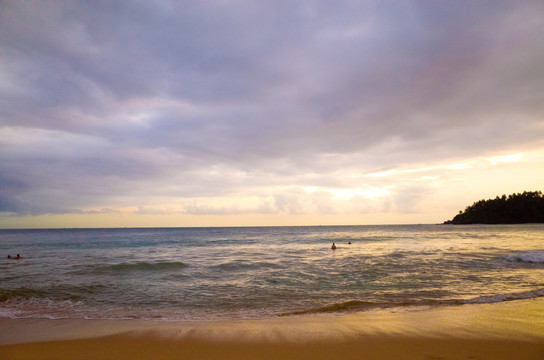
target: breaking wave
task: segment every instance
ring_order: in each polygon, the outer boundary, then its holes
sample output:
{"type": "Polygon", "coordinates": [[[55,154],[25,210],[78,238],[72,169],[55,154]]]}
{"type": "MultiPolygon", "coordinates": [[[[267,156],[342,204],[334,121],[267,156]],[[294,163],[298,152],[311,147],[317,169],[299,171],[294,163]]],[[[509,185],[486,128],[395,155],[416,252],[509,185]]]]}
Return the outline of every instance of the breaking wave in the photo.
{"type": "Polygon", "coordinates": [[[544,250],[533,250],[529,251],[526,251],[513,254],[507,256],[507,259],[511,261],[521,262],[536,263],[544,263],[544,250]]]}
{"type": "Polygon", "coordinates": [[[372,309],[381,309],[399,307],[441,306],[446,306],[470,304],[490,304],[518,300],[524,300],[544,297],[544,288],[535,290],[522,292],[499,294],[487,296],[482,296],[469,299],[454,299],[432,300],[399,301],[383,302],[374,302],[353,300],[345,302],[328,305],[321,307],[302,310],[281,314],[278,316],[303,315],[325,313],[342,313],[364,311],[372,309]]]}
{"type": "Polygon", "coordinates": [[[523,292],[509,293],[486,296],[477,297],[472,299],[466,300],[462,303],[469,304],[483,304],[496,303],[508,301],[532,299],[537,298],[544,297],[544,288],[528,291],[523,292]]]}
{"type": "Polygon", "coordinates": [[[76,286],[68,285],[61,285],[49,288],[39,289],[32,289],[24,287],[13,289],[0,289],[0,305],[5,302],[35,299],[47,299],[47,298],[63,300],[72,300],[76,301],[84,298],[88,294],[94,294],[102,291],[107,286],[99,284],[91,284],[87,285],[76,286]]]}

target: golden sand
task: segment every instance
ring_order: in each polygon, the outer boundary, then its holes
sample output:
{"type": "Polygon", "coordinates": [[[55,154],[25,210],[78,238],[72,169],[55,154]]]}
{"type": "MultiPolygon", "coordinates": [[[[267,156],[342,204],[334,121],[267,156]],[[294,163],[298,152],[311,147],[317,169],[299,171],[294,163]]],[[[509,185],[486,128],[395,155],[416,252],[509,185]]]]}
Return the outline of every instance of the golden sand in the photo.
{"type": "Polygon", "coordinates": [[[320,315],[257,320],[218,322],[180,322],[120,321],[0,319],[0,360],[37,359],[332,359],[544,359],[544,299],[505,302],[500,304],[468,305],[409,311],[375,311],[343,315],[320,315]]]}

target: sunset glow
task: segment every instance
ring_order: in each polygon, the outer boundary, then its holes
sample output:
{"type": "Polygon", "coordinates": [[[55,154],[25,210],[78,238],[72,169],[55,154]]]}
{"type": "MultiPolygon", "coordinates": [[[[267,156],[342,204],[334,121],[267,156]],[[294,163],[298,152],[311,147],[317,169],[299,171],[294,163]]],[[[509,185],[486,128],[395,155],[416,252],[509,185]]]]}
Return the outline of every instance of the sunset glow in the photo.
{"type": "Polygon", "coordinates": [[[544,45],[544,4],[540,2],[496,2],[420,1],[389,4],[378,2],[259,2],[234,4],[217,1],[179,3],[160,0],[152,3],[85,3],[5,1],[0,3],[0,155],[0,227],[248,226],[282,225],[435,223],[447,220],[475,201],[516,192],[544,190],[544,103],[538,95],[544,92],[544,45]]]}

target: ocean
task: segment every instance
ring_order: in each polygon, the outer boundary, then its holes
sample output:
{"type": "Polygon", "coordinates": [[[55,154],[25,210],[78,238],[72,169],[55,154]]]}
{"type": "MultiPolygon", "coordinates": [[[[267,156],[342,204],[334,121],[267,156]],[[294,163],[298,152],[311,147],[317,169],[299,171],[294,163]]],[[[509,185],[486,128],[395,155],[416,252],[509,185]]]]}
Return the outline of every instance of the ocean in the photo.
{"type": "Polygon", "coordinates": [[[495,303],[513,300],[544,297],[544,224],[524,225],[424,225],[200,228],[47,229],[39,230],[0,230],[0,317],[17,318],[86,319],[138,319],[166,321],[260,319],[280,316],[381,310],[388,311],[408,311],[423,308],[479,303],[495,303]],[[18,254],[22,256],[21,260],[7,259],[18,254]],[[336,243],[336,250],[331,250],[332,243],[336,243]]]}

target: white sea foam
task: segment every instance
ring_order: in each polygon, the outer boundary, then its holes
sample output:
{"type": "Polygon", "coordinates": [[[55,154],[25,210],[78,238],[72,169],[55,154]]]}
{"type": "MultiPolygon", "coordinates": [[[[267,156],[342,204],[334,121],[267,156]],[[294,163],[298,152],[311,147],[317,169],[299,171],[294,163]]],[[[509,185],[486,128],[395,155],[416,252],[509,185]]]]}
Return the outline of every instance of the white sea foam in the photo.
{"type": "Polygon", "coordinates": [[[0,317],[15,318],[42,318],[57,319],[68,318],[73,314],[78,312],[84,305],[82,301],[62,300],[60,301],[47,298],[39,298],[33,297],[28,299],[20,298],[14,298],[2,303],[3,307],[0,310],[0,317]]]}
{"type": "Polygon", "coordinates": [[[6,308],[0,308],[0,318],[16,318],[20,316],[20,311],[16,309],[6,308]]]}
{"type": "Polygon", "coordinates": [[[544,288],[540,289],[522,292],[511,293],[499,294],[487,296],[483,296],[472,299],[465,301],[465,303],[470,304],[487,304],[503,302],[508,301],[519,300],[532,299],[542,297],[544,297],[544,288]]]}

